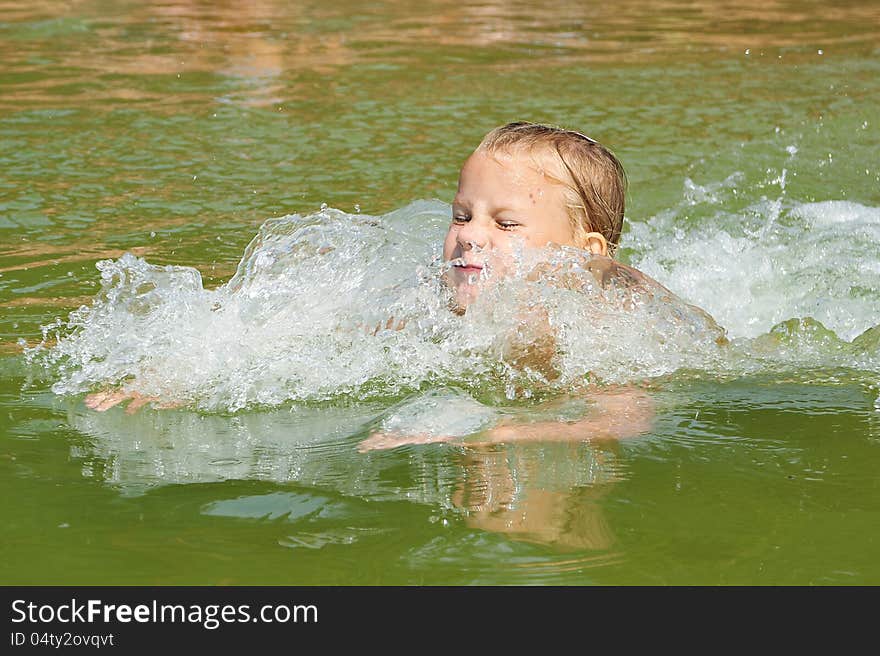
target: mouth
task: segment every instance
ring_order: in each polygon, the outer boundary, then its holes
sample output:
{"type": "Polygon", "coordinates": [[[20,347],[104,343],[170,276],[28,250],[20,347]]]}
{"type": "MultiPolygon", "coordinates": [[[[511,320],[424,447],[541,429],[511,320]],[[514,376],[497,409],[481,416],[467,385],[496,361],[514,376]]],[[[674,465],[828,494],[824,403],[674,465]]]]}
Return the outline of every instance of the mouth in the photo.
{"type": "Polygon", "coordinates": [[[472,275],[480,275],[484,268],[483,264],[468,262],[461,258],[450,261],[450,265],[455,269],[467,276],[472,275]]]}

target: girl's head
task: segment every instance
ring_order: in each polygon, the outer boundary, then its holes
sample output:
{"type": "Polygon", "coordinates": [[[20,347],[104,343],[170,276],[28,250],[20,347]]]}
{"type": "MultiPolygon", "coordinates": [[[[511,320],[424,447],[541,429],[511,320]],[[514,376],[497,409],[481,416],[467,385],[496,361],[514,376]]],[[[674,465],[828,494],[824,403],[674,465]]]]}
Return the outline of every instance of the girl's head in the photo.
{"type": "Polygon", "coordinates": [[[575,246],[599,255],[608,255],[618,244],[623,220],[626,179],[622,166],[610,151],[583,134],[540,124],[517,122],[497,128],[489,133],[462,167],[457,194],[453,203],[453,219],[444,243],[444,258],[452,263],[448,278],[455,290],[458,304],[464,308],[479,292],[479,278],[504,275],[514,249],[526,247],[541,248],[553,244],[575,246]]]}

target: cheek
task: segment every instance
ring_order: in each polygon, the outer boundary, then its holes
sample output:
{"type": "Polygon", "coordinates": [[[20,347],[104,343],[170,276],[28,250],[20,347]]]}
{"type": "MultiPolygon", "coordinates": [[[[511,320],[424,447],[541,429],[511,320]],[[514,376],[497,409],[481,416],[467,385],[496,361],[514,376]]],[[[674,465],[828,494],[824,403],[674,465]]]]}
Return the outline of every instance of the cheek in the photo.
{"type": "Polygon", "coordinates": [[[524,235],[522,240],[523,246],[531,248],[539,248],[544,247],[549,239],[549,236],[542,231],[531,233],[524,235]]]}
{"type": "Polygon", "coordinates": [[[524,245],[535,248],[546,248],[550,243],[558,245],[574,245],[574,235],[567,218],[559,223],[545,226],[540,230],[536,231],[525,236],[524,245]]]}
{"type": "Polygon", "coordinates": [[[493,236],[492,245],[492,250],[499,254],[505,254],[509,253],[515,249],[518,243],[523,243],[523,238],[512,237],[511,233],[499,231],[493,236]]]}
{"type": "Polygon", "coordinates": [[[507,277],[514,268],[514,253],[522,249],[523,245],[527,245],[527,241],[520,237],[514,237],[506,233],[497,235],[493,242],[492,248],[489,254],[488,259],[491,269],[491,278],[507,277]]]}
{"type": "Polygon", "coordinates": [[[515,232],[504,232],[499,234],[494,243],[493,246],[496,251],[507,259],[510,259],[514,254],[519,253],[528,248],[538,248],[546,245],[547,238],[544,234],[525,231],[519,231],[515,232]]]}
{"type": "Polygon", "coordinates": [[[540,223],[535,225],[536,230],[529,240],[529,245],[542,248],[547,246],[548,241],[560,245],[575,245],[575,236],[570,216],[566,204],[565,196],[560,189],[554,188],[545,192],[542,197],[544,202],[539,204],[538,213],[543,219],[540,223]]]}

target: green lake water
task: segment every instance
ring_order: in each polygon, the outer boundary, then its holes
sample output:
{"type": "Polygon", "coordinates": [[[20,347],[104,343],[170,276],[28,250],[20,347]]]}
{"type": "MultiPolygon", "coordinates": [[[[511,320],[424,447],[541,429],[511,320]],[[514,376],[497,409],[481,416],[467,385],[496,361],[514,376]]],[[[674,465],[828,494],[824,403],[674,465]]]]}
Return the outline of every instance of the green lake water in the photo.
{"type": "MultiPolygon", "coordinates": [[[[880,155],[880,6],[875,2],[544,2],[257,2],[241,3],[95,1],[0,2],[0,584],[879,584],[880,572],[880,338],[880,155]],[[439,408],[487,408],[495,401],[439,391],[458,383],[449,378],[374,392],[356,387],[276,401],[287,370],[256,371],[252,364],[212,369],[215,391],[237,383],[273,402],[166,410],[91,412],[71,387],[78,370],[35,366],[21,352],[41,342],[41,328],[92,302],[102,281],[95,264],[131,253],[153,264],[196,268],[208,290],[227,282],[265,219],[329,208],[377,217],[401,209],[415,227],[423,199],[434,217],[453,199],[459,166],[489,129],[519,119],[561,124],[590,134],[614,150],[627,169],[630,188],[620,257],[714,315],[733,342],[723,364],[671,366],[644,372],[657,413],[647,434],[617,443],[520,443],[484,448],[431,444],[361,454],[356,446],[394,409],[436,392],[439,408]]],[[[173,354],[162,366],[180,380],[239,339],[205,323],[202,344],[185,327],[155,336],[173,354]]],[[[311,365],[315,379],[344,379],[346,362],[311,365]]],[[[138,355],[143,335],[113,336],[138,355]]],[[[626,342],[632,352],[661,354],[661,346],[626,342]]]]}

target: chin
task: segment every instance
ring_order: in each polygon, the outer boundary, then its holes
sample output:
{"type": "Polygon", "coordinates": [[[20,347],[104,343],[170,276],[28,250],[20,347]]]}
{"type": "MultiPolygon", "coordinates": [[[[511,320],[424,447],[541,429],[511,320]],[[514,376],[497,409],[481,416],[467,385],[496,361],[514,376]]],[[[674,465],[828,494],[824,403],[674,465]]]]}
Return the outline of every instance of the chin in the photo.
{"type": "Polygon", "coordinates": [[[475,285],[471,285],[462,280],[457,280],[457,276],[450,271],[443,274],[441,280],[448,295],[448,306],[451,311],[458,315],[463,315],[468,307],[478,296],[479,290],[475,285]]]}
{"type": "Polygon", "coordinates": [[[451,311],[458,315],[463,315],[467,309],[477,298],[479,293],[478,288],[465,284],[448,287],[450,292],[448,305],[451,311]]]}
{"type": "Polygon", "coordinates": [[[465,284],[454,287],[450,302],[450,307],[454,313],[461,315],[464,314],[468,306],[476,300],[479,294],[479,290],[473,286],[465,284]]]}

